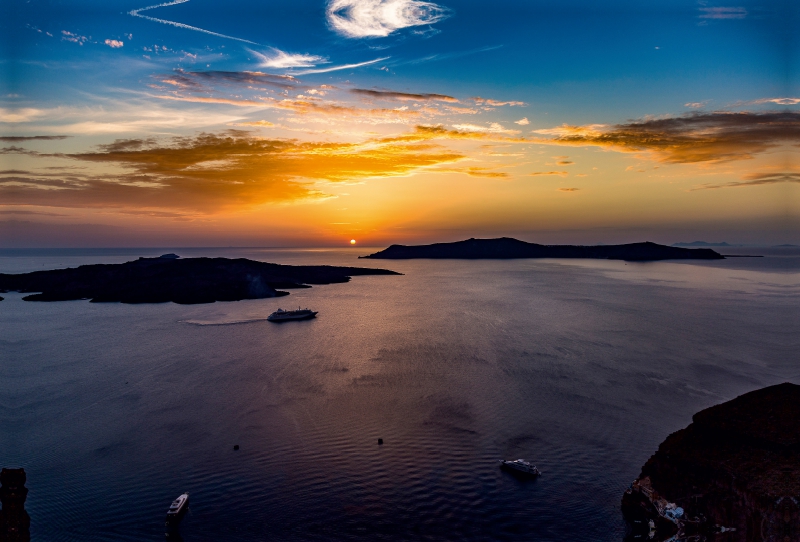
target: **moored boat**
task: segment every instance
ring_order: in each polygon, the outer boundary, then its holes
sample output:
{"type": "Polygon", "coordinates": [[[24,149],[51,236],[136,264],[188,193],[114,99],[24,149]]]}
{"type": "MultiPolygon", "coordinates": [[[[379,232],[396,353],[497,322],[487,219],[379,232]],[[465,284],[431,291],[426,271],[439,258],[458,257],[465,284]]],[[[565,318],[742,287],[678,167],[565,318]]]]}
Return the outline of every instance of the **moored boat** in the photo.
{"type": "Polygon", "coordinates": [[[498,460],[502,468],[506,468],[532,476],[539,476],[541,473],[536,466],[522,459],[512,460],[498,460]]]}
{"type": "Polygon", "coordinates": [[[304,309],[292,310],[286,311],[280,308],[268,316],[267,320],[273,322],[280,322],[294,320],[303,320],[313,318],[318,314],[318,312],[309,310],[308,308],[304,309]]]}
{"type": "Polygon", "coordinates": [[[168,510],[166,518],[166,527],[172,527],[177,526],[185,514],[188,509],[189,496],[188,492],[184,492],[172,502],[168,510]]]}

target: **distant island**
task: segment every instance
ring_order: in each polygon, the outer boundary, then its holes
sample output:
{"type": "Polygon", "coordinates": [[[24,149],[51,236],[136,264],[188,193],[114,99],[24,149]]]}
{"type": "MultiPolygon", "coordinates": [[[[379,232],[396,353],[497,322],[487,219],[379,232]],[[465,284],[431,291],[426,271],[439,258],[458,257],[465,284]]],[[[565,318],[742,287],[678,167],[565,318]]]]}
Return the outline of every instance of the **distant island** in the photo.
{"type": "Polygon", "coordinates": [[[683,242],[675,243],[671,246],[680,247],[734,247],[740,245],[733,245],[726,242],[716,242],[695,241],[691,242],[683,242]]]}
{"type": "Polygon", "coordinates": [[[393,245],[384,250],[361,258],[382,259],[413,259],[417,258],[436,259],[506,259],[529,258],[580,258],[634,261],[651,261],[677,259],[697,259],[710,260],[725,259],[722,255],[710,249],[690,249],[666,246],[650,242],[615,245],[584,246],[576,245],[544,245],[529,243],[512,238],[474,239],[464,241],[413,246],[393,245]]]}
{"type": "Polygon", "coordinates": [[[308,288],[313,284],[317,285],[348,282],[353,275],[401,275],[395,271],[354,267],[281,265],[244,259],[210,258],[192,258],[182,259],[172,253],[156,258],[143,258],[121,264],[103,264],[85,265],[74,268],[32,272],[21,274],[0,274],[0,292],[14,291],[33,294],[24,297],[24,301],[62,301],[88,299],[94,302],[149,303],[172,302],[182,304],[193,304],[266,298],[289,295],[276,289],[308,288]]]}
{"type": "Polygon", "coordinates": [[[735,542],[797,540],[800,533],[800,437],[800,385],[785,383],[754,391],[696,413],[690,426],[669,435],[643,467],[640,476],[623,495],[622,512],[634,530],[655,531],[652,540],[681,539],[694,535],[705,536],[718,532],[726,532],[726,541],[735,542]]]}

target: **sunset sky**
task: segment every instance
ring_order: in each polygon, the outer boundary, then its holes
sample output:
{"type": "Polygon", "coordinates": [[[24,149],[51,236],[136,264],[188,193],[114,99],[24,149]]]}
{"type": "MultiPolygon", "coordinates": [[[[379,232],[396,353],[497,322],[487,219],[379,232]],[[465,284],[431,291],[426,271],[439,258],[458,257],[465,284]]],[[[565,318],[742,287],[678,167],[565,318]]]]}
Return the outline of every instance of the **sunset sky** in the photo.
{"type": "Polygon", "coordinates": [[[180,0],[159,4],[131,1],[4,0],[1,13],[0,144],[0,247],[169,246],[345,246],[376,246],[506,236],[545,243],[722,241],[763,244],[800,243],[800,6],[791,0],[723,4],[683,0],[439,1],[401,0],[180,0]]]}

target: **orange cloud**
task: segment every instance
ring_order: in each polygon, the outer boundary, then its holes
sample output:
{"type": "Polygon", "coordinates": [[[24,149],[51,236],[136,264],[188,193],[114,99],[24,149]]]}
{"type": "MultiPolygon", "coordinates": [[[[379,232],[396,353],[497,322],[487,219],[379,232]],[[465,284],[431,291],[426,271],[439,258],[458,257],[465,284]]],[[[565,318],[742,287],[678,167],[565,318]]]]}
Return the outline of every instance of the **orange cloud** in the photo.
{"type": "Polygon", "coordinates": [[[751,158],[756,154],[765,152],[786,144],[800,145],[800,112],[786,111],[764,112],[719,112],[690,114],[679,117],[647,120],[610,126],[602,125],[571,126],[567,124],[557,128],[534,131],[553,138],[534,138],[535,143],[574,146],[598,146],[621,152],[651,152],[657,160],[664,162],[685,163],[738,160],[751,158]]]}
{"type": "Polygon", "coordinates": [[[0,173],[0,200],[6,204],[74,207],[161,208],[214,212],[224,208],[330,197],[317,185],[319,181],[332,183],[411,174],[418,169],[461,160],[465,156],[433,144],[410,140],[375,139],[360,143],[303,142],[283,139],[260,139],[247,132],[231,131],[223,134],[205,134],[192,138],[175,138],[166,144],[148,140],[120,140],[100,147],[97,151],[59,156],[80,161],[120,167],[123,172],[115,175],[95,173],[77,174],[66,169],[59,172],[9,171],[0,173]]]}

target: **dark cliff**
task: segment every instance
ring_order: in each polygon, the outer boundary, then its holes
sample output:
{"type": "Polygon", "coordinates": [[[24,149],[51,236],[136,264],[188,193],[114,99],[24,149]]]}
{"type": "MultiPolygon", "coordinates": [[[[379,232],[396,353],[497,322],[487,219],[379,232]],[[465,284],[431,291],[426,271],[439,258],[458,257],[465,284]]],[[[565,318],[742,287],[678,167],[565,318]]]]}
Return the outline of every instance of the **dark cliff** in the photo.
{"type": "MultiPolygon", "coordinates": [[[[725,534],[726,540],[754,542],[800,542],[800,386],[788,382],[748,393],[730,401],[696,413],[691,425],[670,435],[643,467],[639,480],[648,479],[659,496],[684,508],[688,517],[705,517],[707,530],[717,525],[736,530],[725,534]]],[[[623,511],[632,503],[623,498],[623,511]]]]}
{"type": "Polygon", "coordinates": [[[205,258],[179,259],[172,254],[158,258],[143,258],[122,264],[106,264],[86,265],[75,268],[44,271],[21,274],[0,274],[0,291],[41,292],[22,298],[28,301],[54,301],[90,299],[94,302],[150,303],[171,302],[189,304],[266,298],[289,294],[275,290],[279,288],[306,288],[313,284],[326,284],[348,282],[353,275],[399,275],[390,270],[349,267],[321,266],[293,266],[259,262],[245,259],[205,258]]]}
{"type": "Polygon", "coordinates": [[[526,242],[511,238],[473,239],[451,243],[442,243],[415,246],[393,245],[384,250],[361,258],[384,259],[412,259],[416,258],[439,259],[507,259],[530,258],[570,258],[609,259],[631,261],[651,261],[675,259],[725,259],[722,255],[710,249],[691,249],[666,246],[648,242],[619,245],[583,246],[573,245],[543,245],[526,242]]]}

